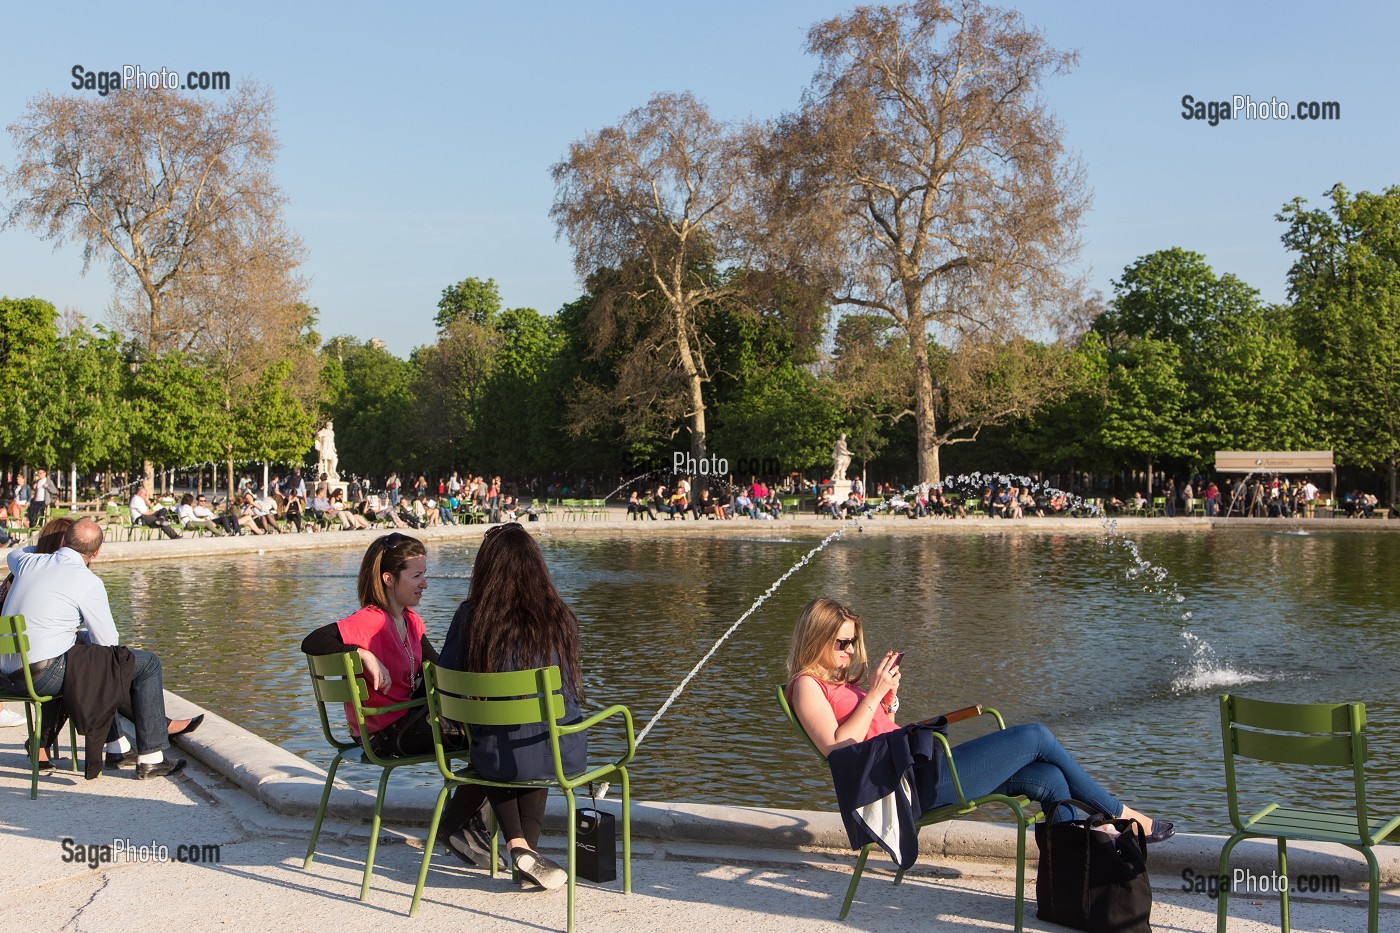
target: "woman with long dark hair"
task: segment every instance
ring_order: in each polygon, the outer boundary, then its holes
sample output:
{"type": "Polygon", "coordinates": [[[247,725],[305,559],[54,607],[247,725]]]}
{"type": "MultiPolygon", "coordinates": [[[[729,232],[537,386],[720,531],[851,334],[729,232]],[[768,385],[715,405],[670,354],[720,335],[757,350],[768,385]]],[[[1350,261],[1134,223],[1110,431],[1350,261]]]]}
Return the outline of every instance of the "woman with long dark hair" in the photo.
{"type": "MultiPolygon", "coordinates": [[[[579,721],[584,692],[579,660],[579,623],[554,586],[541,551],[531,535],[518,522],[495,526],[485,534],[474,564],[469,597],[457,610],[443,646],[443,665],[452,669],[486,673],[505,672],[559,665],[565,703],[565,724],[579,721]]],[[[468,784],[457,791],[444,813],[440,831],[450,851],[460,854],[461,834],[468,829],[483,800],[489,801],[509,847],[517,883],[555,890],[567,881],[566,870],[535,851],[543,824],[547,792],[545,788],[499,788],[468,784]]],[[[513,727],[476,726],[471,731],[471,762],[474,769],[489,780],[549,779],[555,772],[546,724],[513,727]]],[[[583,770],[587,764],[586,735],[582,733],[560,737],[559,746],[566,774],[583,770]]]]}

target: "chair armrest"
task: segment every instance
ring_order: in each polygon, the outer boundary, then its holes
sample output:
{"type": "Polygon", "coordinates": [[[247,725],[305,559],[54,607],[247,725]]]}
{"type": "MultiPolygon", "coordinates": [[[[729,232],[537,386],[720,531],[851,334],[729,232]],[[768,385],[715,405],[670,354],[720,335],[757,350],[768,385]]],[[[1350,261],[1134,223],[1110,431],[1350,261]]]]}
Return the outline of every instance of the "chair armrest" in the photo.
{"type": "Polygon", "coordinates": [[[362,706],[361,710],[366,716],[398,711],[426,705],[427,701],[425,697],[421,697],[399,703],[386,706],[378,707],[362,706]]]}
{"type": "Polygon", "coordinates": [[[584,730],[605,720],[620,714],[626,725],[627,748],[626,753],[612,765],[621,767],[631,761],[635,754],[635,736],[632,716],[629,708],[623,705],[612,705],[574,724],[557,726],[557,732],[561,735],[573,734],[584,730]]]}

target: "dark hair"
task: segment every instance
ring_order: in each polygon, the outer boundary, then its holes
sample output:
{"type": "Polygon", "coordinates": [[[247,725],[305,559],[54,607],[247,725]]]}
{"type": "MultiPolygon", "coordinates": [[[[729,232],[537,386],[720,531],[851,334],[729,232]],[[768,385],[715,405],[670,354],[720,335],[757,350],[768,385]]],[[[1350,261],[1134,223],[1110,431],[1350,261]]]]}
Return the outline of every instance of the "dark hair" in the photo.
{"type": "Polygon", "coordinates": [[[469,595],[471,618],[463,639],[461,664],[464,670],[489,673],[559,665],[567,679],[564,687],[580,702],[584,695],[579,659],[578,619],[559,595],[536,541],[518,522],[494,526],[485,534],[474,564],[469,595]]]}
{"type": "Polygon", "coordinates": [[[359,572],[357,587],[358,598],[362,607],[374,606],[389,612],[388,601],[382,577],[383,573],[398,574],[409,559],[426,556],[426,548],[418,539],[397,532],[374,539],[365,554],[359,572]]]}
{"type": "Polygon", "coordinates": [[[181,500],[181,505],[191,505],[194,501],[194,495],[191,493],[185,493],[181,500]]]}
{"type": "Polygon", "coordinates": [[[75,523],[74,519],[67,517],[58,517],[50,520],[41,528],[35,547],[35,552],[43,554],[52,554],[64,546],[64,539],[69,528],[75,523]]]}

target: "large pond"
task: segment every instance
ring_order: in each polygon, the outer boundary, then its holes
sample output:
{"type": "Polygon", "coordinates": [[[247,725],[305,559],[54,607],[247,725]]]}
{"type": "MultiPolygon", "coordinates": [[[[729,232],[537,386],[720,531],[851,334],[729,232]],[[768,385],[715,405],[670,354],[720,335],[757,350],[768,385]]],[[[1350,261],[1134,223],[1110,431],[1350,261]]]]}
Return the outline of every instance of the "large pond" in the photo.
{"type": "MultiPolygon", "coordinates": [[[[634,767],[636,798],[825,809],[833,803],[826,768],[792,735],[773,700],[793,623],[806,601],[822,593],[850,603],[863,615],[871,650],[905,649],[904,717],[982,703],[999,708],[1011,723],[1038,719],[1051,727],[1096,777],[1136,807],[1180,820],[1194,830],[1220,830],[1226,822],[1217,695],[1222,690],[1281,700],[1364,700],[1372,728],[1371,801],[1379,813],[1400,809],[1400,581],[1400,535],[1316,531],[1290,526],[1134,534],[1141,557],[1166,574],[1165,583],[1133,569],[1132,554],[1103,535],[1028,530],[916,535],[849,534],[804,567],[732,636],[646,738],[634,767]],[[1208,645],[1216,660],[1202,661],[1195,639],[1208,645]]],[[[106,581],[125,641],[160,652],[169,688],[322,765],[330,762],[308,694],[300,640],[310,629],[353,612],[358,549],[96,566],[106,581]]],[[[583,621],[583,659],[591,705],[623,703],[632,708],[639,730],[709,647],[771,583],[814,545],[816,538],[615,536],[540,538],[558,587],[583,621]]],[[[467,589],[474,544],[430,546],[430,587],[420,608],[436,645],[467,589]]],[[[429,784],[434,772],[403,778],[429,784]]]]}

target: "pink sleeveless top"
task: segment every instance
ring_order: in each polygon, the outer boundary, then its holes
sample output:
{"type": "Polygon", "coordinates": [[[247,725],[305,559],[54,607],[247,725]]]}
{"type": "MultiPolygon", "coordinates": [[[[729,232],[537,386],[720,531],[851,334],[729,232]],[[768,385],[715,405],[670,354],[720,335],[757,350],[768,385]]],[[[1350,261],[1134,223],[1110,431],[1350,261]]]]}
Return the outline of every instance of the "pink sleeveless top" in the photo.
{"type": "MultiPolygon", "coordinates": [[[[800,676],[811,677],[821,688],[825,697],[832,707],[838,726],[842,724],[853,714],[857,707],[867,696],[867,690],[855,685],[829,683],[805,674],[800,676]]],[[[877,703],[874,715],[863,742],[883,733],[894,731],[899,727],[885,710],[883,704],[877,703]]]]}

